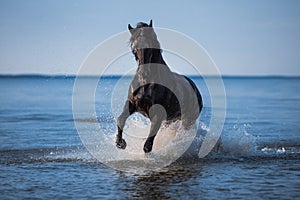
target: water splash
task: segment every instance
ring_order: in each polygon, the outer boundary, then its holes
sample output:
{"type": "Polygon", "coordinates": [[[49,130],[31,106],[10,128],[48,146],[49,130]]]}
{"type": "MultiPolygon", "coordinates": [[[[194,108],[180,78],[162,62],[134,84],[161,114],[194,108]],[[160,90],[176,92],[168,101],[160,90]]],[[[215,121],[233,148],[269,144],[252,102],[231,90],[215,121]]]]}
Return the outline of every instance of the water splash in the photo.
{"type": "MultiPolygon", "coordinates": [[[[143,150],[143,146],[146,139],[149,133],[150,127],[150,122],[146,120],[134,117],[128,119],[124,128],[124,136],[123,136],[127,143],[127,148],[124,150],[118,150],[116,155],[108,159],[102,160],[108,165],[123,171],[127,171],[134,168],[135,171],[152,170],[160,169],[165,166],[169,165],[182,156],[190,146],[193,140],[196,135],[197,129],[197,125],[192,126],[189,130],[185,130],[182,125],[181,121],[177,121],[167,126],[163,124],[158,132],[156,137],[154,141],[152,152],[145,154],[143,150]]],[[[114,135],[107,136],[107,142],[110,142],[110,145],[116,148],[114,142],[114,135]]],[[[96,147],[94,150],[98,151],[96,147]]],[[[94,155],[94,151],[92,154],[94,155]]]]}
{"type": "Polygon", "coordinates": [[[218,152],[226,156],[243,157],[256,155],[257,154],[257,150],[256,137],[249,133],[248,129],[252,128],[249,124],[245,124],[241,125],[237,124],[230,130],[224,130],[222,135],[216,148],[218,152]]]}

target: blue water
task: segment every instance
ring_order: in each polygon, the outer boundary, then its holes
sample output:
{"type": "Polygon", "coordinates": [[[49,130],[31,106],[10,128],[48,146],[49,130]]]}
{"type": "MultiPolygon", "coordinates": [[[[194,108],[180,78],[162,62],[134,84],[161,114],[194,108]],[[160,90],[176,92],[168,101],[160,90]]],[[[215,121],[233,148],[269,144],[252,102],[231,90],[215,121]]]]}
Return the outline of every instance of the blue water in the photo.
{"type": "MultiPolygon", "coordinates": [[[[101,80],[96,91],[96,101],[97,121],[92,121],[88,119],[73,119],[72,104],[74,77],[20,76],[0,76],[0,85],[0,199],[40,198],[44,199],[53,198],[57,199],[68,198],[96,198],[121,199],[146,198],[165,199],[169,198],[210,199],[228,198],[259,199],[297,199],[300,195],[300,78],[274,77],[224,77],[227,102],[227,113],[223,131],[218,146],[206,157],[202,159],[182,159],[158,171],[139,174],[122,172],[111,168],[101,163],[91,156],[82,144],[75,127],[74,120],[84,123],[98,123],[109,134],[114,134],[116,130],[114,118],[111,112],[111,95],[119,77],[107,77],[101,80]]],[[[211,114],[210,96],[203,81],[200,77],[192,77],[201,91],[204,99],[204,109],[200,118],[200,123],[208,126],[208,119],[211,114]]],[[[88,88],[90,81],[95,77],[86,77],[86,84],[88,88]]]]}

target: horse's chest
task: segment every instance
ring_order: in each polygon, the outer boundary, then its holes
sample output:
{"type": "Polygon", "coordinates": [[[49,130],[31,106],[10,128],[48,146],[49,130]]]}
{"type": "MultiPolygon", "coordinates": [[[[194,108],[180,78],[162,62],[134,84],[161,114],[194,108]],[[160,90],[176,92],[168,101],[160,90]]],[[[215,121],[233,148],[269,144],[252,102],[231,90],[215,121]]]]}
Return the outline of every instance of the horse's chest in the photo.
{"type": "Polygon", "coordinates": [[[139,112],[144,112],[148,113],[149,108],[153,105],[153,98],[149,93],[149,91],[145,91],[144,89],[139,89],[139,90],[134,92],[130,97],[131,104],[132,103],[135,107],[135,109],[139,112]]]}
{"type": "Polygon", "coordinates": [[[169,90],[161,85],[150,84],[139,88],[133,92],[130,96],[130,101],[135,108],[136,111],[141,113],[142,114],[147,117],[149,116],[149,111],[152,105],[157,104],[159,104],[163,106],[167,112],[168,118],[172,118],[176,117],[180,115],[180,106],[178,100],[174,94],[169,90]]]}

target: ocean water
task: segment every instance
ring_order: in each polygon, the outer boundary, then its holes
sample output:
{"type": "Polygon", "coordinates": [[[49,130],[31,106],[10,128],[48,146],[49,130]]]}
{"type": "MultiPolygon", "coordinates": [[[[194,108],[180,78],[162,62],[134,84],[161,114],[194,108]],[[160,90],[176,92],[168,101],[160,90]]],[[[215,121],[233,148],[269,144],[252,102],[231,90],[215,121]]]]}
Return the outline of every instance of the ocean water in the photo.
{"type": "MultiPolygon", "coordinates": [[[[106,165],[97,160],[87,151],[80,138],[75,127],[75,122],[88,125],[93,123],[99,125],[107,135],[113,137],[116,131],[114,116],[115,112],[112,107],[121,108],[128,86],[123,84],[124,94],[120,92],[113,93],[120,77],[106,77],[100,80],[96,89],[95,102],[97,120],[86,118],[74,119],[72,109],[72,99],[75,77],[23,76],[0,76],[0,199],[21,199],[28,198],[41,199],[56,198],[133,199],[137,198],[148,199],[176,199],[225,199],[296,199],[300,197],[300,78],[294,77],[223,77],[226,92],[227,114],[222,134],[216,147],[206,158],[182,158],[171,164],[157,171],[150,171],[145,173],[121,171],[106,165]]],[[[201,77],[192,77],[203,95],[204,108],[201,114],[197,134],[205,134],[211,113],[210,96],[201,77]]],[[[93,77],[84,77],[87,89],[96,78],[93,77]]],[[[83,97],[82,105],[87,103],[83,97]]],[[[125,161],[122,167],[127,168],[125,161]]]]}

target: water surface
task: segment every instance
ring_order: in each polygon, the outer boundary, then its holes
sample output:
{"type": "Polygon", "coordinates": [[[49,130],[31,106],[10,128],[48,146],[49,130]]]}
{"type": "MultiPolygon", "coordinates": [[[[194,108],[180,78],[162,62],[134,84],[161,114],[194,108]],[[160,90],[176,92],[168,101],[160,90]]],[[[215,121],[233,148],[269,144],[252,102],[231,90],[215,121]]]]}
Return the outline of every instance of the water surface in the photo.
{"type": "MultiPolygon", "coordinates": [[[[74,77],[20,76],[0,76],[0,85],[0,195],[0,199],[33,198],[116,198],[120,199],[129,198],[199,198],[204,199],[219,198],[268,199],[272,198],[281,199],[294,199],[300,196],[300,82],[300,78],[272,77],[224,77],[224,81],[227,97],[227,115],[219,146],[204,159],[182,159],[159,171],[141,174],[120,172],[101,163],[91,156],[82,144],[75,127],[72,111],[72,100],[74,77]]],[[[106,77],[99,82],[96,97],[97,122],[81,119],[83,123],[98,123],[109,134],[115,134],[115,122],[111,107],[112,91],[120,77],[106,77]]],[[[202,125],[208,125],[208,120],[210,116],[210,96],[201,77],[192,77],[202,92],[205,106],[200,118],[202,125]]],[[[86,77],[86,87],[94,77],[86,77]]],[[[120,95],[121,100],[126,97],[120,95]]]]}

